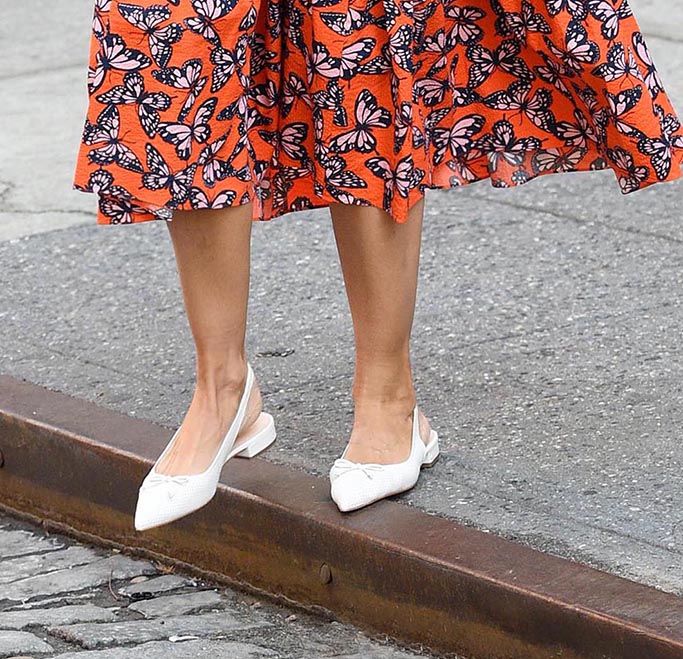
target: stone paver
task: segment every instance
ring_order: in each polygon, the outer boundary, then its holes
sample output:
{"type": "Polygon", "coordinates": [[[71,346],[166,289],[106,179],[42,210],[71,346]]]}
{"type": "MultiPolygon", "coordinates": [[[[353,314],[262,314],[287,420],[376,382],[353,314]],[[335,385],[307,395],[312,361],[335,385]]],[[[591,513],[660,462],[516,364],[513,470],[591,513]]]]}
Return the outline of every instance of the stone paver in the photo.
{"type": "Polygon", "coordinates": [[[71,605],[49,608],[36,608],[24,611],[6,611],[0,613],[0,629],[21,629],[33,625],[67,625],[84,622],[107,622],[115,619],[115,614],[113,610],[90,604],[71,605]]]}
{"type": "Polygon", "coordinates": [[[49,644],[31,633],[22,631],[8,631],[2,630],[0,633],[0,659],[15,656],[22,653],[41,654],[53,653],[53,647],[49,644]]]}
{"type": "Polygon", "coordinates": [[[119,591],[122,595],[131,596],[147,593],[155,594],[177,589],[192,583],[187,578],[172,574],[169,574],[142,581],[138,581],[122,588],[119,591]]]}
{"type": "Polygon", "coordinates": [[[79,652],[70,652],[58,655],[53,659],[137,659],[141,657],[145,659],[254,659],[260,657],[274,657],[278,655],[276,651],[248,643],[228,641],[192,640],[177,643],[154,641],[145,643],[135,647],[117,648],[79,652]]]}
{"type": "Polygon", "coordinates": [[[0,559],[4,561],[13,557],[17,557],[38,552],[53,551],[64,547],[52,537],[37,537],[32,533],[21,530],[7,530],[0,534],[0,559]]]}
{"type": "Polygon", "coordinates": [[[96,553],[85,547],[73,546],[62,550],[47,552],[43,554],[34,554],[3,560],[0,564],[0,584],[12,582],[38,574],[63,569],[94,562],[100,558],[96,553]]]}
{"type": "Polygon", "coordinates": [[[0,659],[257,659],[262,656],[277,659],[412,659],[418,657],[437,659],[434,654],[408,652],[391,643],[374,641],[353,626],[292,610],[268,600],[166,570],[147,561],[97,547],[88,547],[61,536],[48,536],[31,525],[0,515],[0,547],[19,549],[21,563],[12,563],[21,577],[16,581],[0,584],[0,659]],[[28,577],[23,576],[28,565],[44,569],[79,559],[91,562],[28,577]],[[17,603],[13,597],[29,598],[29,602],[17,603]]]}
{"type": "Polygon", "coordinates": [[[171,637],[191,635],[203,637],[240,630],[245,630],[267,625],[266,621],[255,619],[251,621],[239,620],[228,612],[220,612],[189,616],[176,616],[159,619],[132,620],[110,623],[87,623],[47,628],[49,633],[80,645],[87,649],[97,649],[102,647],[167,639],[171,637]]]}
{"type": "Polygon", "coordinates": [[[186,594],[172,595],[132,603],[127,607],[142,614],[147,618],[184,615],[196,611],[201,608],[217,605],[224,601],[218,592],[211,590],[205,590],[186,594]]]}
{"type": "Polygon", "coordinates": [[[0,591],[2,598],[10,600],[24,600],[52,595],[65,592],[76,591],[106,583],[110,580],[127,579],[142,574],[149,574],[157,571],[149,562],[134,560],[120,554],[115,554],[89,564],[26,578],[6,585],[0,591]]]}

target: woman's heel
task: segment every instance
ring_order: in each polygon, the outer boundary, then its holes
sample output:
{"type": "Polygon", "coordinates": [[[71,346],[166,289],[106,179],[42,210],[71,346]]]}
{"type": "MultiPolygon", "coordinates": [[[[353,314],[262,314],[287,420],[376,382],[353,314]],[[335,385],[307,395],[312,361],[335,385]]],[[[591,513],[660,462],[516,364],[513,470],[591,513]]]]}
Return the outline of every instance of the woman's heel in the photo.
{"type": "Polygon", "coordinates": [[[435,463],[439,456],[438,434],[432,429],[430,440],[426,447],[424,458],[421,467],[431,467],[435,463]]]}
{"type": "Polygon", "coordinates": [[[268,413],[262,411],[257,420],[246,429],[235,439],[240,441],[239,451],[233,454],[238,457],[251,458],[258,454],[272,444],[276,437],[276,433],[273,416],[268,413]]]}

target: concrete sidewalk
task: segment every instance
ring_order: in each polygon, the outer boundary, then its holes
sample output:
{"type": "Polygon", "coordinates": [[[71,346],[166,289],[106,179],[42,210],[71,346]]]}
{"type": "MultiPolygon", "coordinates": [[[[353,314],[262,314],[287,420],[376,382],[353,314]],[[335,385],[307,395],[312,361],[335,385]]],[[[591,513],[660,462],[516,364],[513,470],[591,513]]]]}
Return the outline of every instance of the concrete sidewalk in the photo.
{"type": "MultiPolygon", "coordinates": [[[[681,548],[683,541],[683,450],[679,438],[683,412],[681,348],[683,257],[680,181],[622,197],[611,172],[546,177],[515,190],[493,190],[487,183],[428,194],[413,352],[418,401],[442,436],[442,460],[400,501],[672,592],[682,593],[681,548]]],[[[167,230],[160,222],[134,227],[95,227],[93,198],[70,191],[71,172],[85,104],[85,59],[91,2],[58,0],[26,22],[26,6],[2,7],[0,93],[5,101],[0,113],[5,157],[0,165],[0,280],[4,285],[0,314],[0,371],[98,404],[174,427],[183,417],[192,392],[193,354],[167,230]],[[39,52],[29,49],[39,34],[46,44],[39,52]]],[[[276,416],[280,436],[265,458],[322,476],[344,447],[351,423],[352,332],[328,214],[317,210],[254,226],[253,270],[248,349],[264,394],[265,408],[276,416]]],[[[632,2],[674,102],[683,111],[683,9],[661,0],[632,2]]]]}

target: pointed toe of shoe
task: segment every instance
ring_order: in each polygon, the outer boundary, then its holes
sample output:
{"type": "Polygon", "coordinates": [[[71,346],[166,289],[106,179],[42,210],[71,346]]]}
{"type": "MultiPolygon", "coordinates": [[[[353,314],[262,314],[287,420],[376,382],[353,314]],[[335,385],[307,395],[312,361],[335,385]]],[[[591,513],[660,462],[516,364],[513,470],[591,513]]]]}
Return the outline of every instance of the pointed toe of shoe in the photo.
{"type": "Polygon", "coordinates": [[[331,482],[330,495],[340,511],[343,512],[351,511],[365,506],[381,497],[381,493],[375,491],[371,484],[372,483],[364,473],[351,471],[337,474],[331,482]]]}
{"type": "Polygon", "coordinates": [[[164,499],[168,500],[168,494],[163,491],[164,487],[158,486],[154,491],[150,490],[141,489],[139,493],[135,514],[134,523],[135,529],[139,531],[143,531],[163,524],[173,519],[164,503],[164,499]]]}
{"type": "Polygon", "coordinates": [[[143,484],[139,492],[134,522],[136,530],[145,530],[172,522],[204,506],[211,498],[215,489],[198,487],[194,488],[172,482],[158,483],[151,487],[147,487],[143,484]]]}

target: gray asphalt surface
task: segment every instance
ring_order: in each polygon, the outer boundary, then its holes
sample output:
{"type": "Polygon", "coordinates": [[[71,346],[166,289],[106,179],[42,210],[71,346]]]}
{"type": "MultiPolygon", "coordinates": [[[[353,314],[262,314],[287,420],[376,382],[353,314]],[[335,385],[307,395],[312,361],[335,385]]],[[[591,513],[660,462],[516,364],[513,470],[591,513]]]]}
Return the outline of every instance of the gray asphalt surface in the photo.
{"type": "MultiPolygon", "coordinates": [[[[442,458],[400,501],[672,592],[683,593],[683,450],[680,438],[683,415],[681,342],[683,265],[682,180],[624,197],[610,171],[546,177],[510,191],[494,190],[486,181],[463,189],[428,192],[420,279],[412,348],[418,401],[442,437],[442,458]]],[[[174,428],[182,419],[192,393],[194,358],[167,229],[161,222],[135,226],[95,226],[94,199],[69,189],[85,103],[85,63],[91,0],[34,2],[30,11],[18,2],[0,9],[0,130],[5,156],[0,163],[0,371],[174,428]],[[46,41],[40,50],[30,47],[39,34],[46,41]]],[[[352,421],[353,335],[328,213],[320,210],[293,214],[255,225],[248,350],[265,397],[265,408],[276,416],[279,439],[262,457],[322,476],[344,448],[352,421]]],[[[683,7],[660,0],[632,1],[673,101],[683,110],[683,7]]]]}

